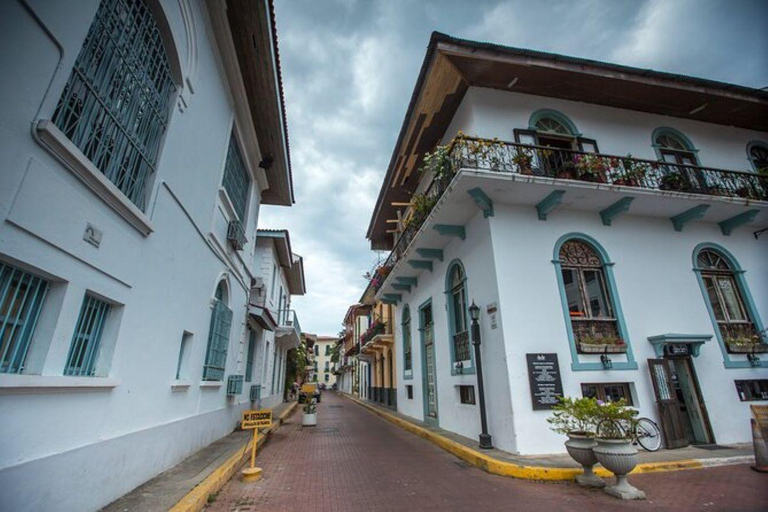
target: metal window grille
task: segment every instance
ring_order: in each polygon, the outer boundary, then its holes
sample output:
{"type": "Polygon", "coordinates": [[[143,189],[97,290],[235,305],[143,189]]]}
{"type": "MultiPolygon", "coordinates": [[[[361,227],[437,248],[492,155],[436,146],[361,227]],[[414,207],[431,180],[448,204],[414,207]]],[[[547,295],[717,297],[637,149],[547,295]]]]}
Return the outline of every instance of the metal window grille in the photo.
{"type": "Polygon", "coordinates": [[[245,376],[245,381],[252,382],[253,364],[253,359],[255,348],[256,339],[255,336],[255,332],[251,331],[249,335],[249,340],[247,354],[245,376]]]}
{"type": "Polygon", "coordinates": [[[172,80],[166,52],[157,25],[151,12],[142,0],[102,0],[54,114],[53,121],[87,158],[138,207],[144,211],[146,203],[146,189],[155,170],[162,139],[168,124],[170,98],[176,87],[172,80]]]}
{"type": "Polygon", "coordinates": [[[252,385],[250,388],[250,401],[254,402],[260,400],[261,398],[261,385],[252,385]]]}
{"type": "Polygon", "coordinates": [[[83,376],[94,376],[96,360],[99,350],[104,324],[110,308],[109,304],[86,293],[83,302],[64,371],[64,375],[83,376]]]}
{"type": "Polygon", "coordinates": [[[227,395],[237,395],[242,394],[243,389],[244,375],[229,375],[227,382],[227,395]]]}
{"type": "Polygon", "coordinates": [[[242,224],[245,224],[245,216],[250,186],[250,179],[241,154],[235,138],[234,133],[232,133],[230,139],[223,179],[223,185],[242,224]]]}
{"type": "Polygon", "coordinates": [[[0,263],[0,373],[21,373],[40,311],[48,288],[48,281],[7,264],[0,263]]]}
{"type": "Polygon", "coordinates": [[[222,301],[217,299],[214,305],[209,333],[208,345],[203,374],[203,380],[223,380],[229,341],[230,330],[232,318],[232,312],[222,301]]]}

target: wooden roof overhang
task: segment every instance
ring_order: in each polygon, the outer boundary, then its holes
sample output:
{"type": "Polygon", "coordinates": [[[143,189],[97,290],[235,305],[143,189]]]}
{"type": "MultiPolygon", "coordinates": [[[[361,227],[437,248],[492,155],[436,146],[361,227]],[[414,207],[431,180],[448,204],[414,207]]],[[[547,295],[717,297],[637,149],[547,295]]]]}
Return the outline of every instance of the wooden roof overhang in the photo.
{"type": "Polygon", "coordinates": [[[264,159],[260,164],[267,176],[268,188],[262,192],[261,202],[265,204],[290,206],[295,202],[294,197],[285,110],[273,4],[273,0],[226,0],[228,21],[260,149],[264,159]]]}
{"type": "Polygon", "coordinates": [[[392,203],[407,203],[418,184],[417,170],[425,153],[432,150],[442,138],[469,86],[483,87],[582,102],[768,132],[768,91],[697,78],[529,50],[464,40],[434,31],[372,216],[367,235],[373,249],[391,250],[393,238],[387,231],[387,220],[396,218],[396,208],[392,203]]]}

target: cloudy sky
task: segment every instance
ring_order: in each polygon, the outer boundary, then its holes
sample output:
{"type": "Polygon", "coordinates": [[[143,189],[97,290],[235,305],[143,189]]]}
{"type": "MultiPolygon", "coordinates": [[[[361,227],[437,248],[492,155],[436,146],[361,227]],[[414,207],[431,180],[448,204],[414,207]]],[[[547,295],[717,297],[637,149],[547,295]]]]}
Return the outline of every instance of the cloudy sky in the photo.
{"type": "Polygon", "coordinates": [[[308,294],[293,301],[304,331],[322,334],[337,334],[347,307],[358,300],[367,283],[361,276],[387,254],[371,252],[365,236],[372,211],[433,29],[454,36],[708,78],[753,87],[768,87],[768,3],[764,0],[568,1],[412,0],[275,0],[294,180],[297,204],[292,208],[264,207],[260,226],[290,229],[293,250],[304,256],[308,294]]]}

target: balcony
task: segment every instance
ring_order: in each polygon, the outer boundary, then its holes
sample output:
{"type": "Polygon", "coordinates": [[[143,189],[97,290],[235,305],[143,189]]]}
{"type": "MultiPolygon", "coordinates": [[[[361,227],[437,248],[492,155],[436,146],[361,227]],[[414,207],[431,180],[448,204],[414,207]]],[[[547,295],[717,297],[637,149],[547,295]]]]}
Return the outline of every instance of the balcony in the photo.
{"type": "MultiPolygon", "coordinates": [[[[395,244],[387,260],[382,266],[381,278],[371,281],[375,292],[387,287],[385,298],[398,296],[406,283],[402,282],[393,287],[392,271],[409,251],[414,240],[428,222],[438,233],[425,234],[424,247],[440,246],[441,235],[453,235],[450,229],[462,227],[480,207],[486,216],[493,215],[493,201],[534,206],[541,221],[556,208],[598,212],[604,225],[611,225],[612,220],[630,209],[637,215],[669,218],[675,231],[681,231],[688,222],[700,219],[717,222],[725,236],[741,225],[753,222],[760,211],[768,208],[768,176],[758,174],[608,155],[490,140],[463,137],[455,139],[441,154],[435,150],[432,159],[424,180],[431,179],[426,187],[421,186],[397,224],[395,244]],[[442,208],[449,200],[452,208],[442,208]]],[[[759,227],[766,223],[760,218],[759,227]]],[[[423,269],[414,267],[417,274],[423,269]]],[[[431,266],[427,260],[424,268],[431,266]]]]}
{"type": "Polygon", "coordinates": [[[275,337],[276,341],[286,344],[287,348],[294,348],[298,347],[301,341],[301,328],[296,314],[294,310],[285,309],[278,311],[277,317],[277,327],[275,337]]]}

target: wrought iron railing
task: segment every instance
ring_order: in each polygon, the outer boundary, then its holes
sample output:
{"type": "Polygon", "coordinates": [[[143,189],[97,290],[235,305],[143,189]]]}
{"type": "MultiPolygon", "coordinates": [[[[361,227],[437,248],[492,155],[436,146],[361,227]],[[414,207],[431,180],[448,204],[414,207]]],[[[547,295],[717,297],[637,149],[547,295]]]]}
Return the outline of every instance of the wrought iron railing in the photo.
{"type": "Polygon", "coordinates": [[[287,309],[283,309],[278,312],[278,324],[282,326],[286,326],[293,327],[300,335],[302,331],[301,330],[297,315],[294,310],[287,309]]]}
{"type": "Polygon", "coordinates": [[[656,190],[729,197],[737,197],[768,202],[768,176],[747,172],[734,171],[617,156],[591,153],[493,140],[464,137],[453,141],[450,146],[448,160],[439,173],[433,176],[431,183],[420,197],[421,207],[411,206],[405,217],[406,221],[384,266],[392,267],[400,261],[434,206],[442,196],[459,169],[474,169],[502,173],[526,175],[656,190]]]}
{"type": "Polygon", "coordinates": [[[454,350],[454,356],[456,362],[464,361],[468,361],[470,358],[469,342],[469,338],[468,331],[463,331],[458,333],[453,336],[454,350]]]}

